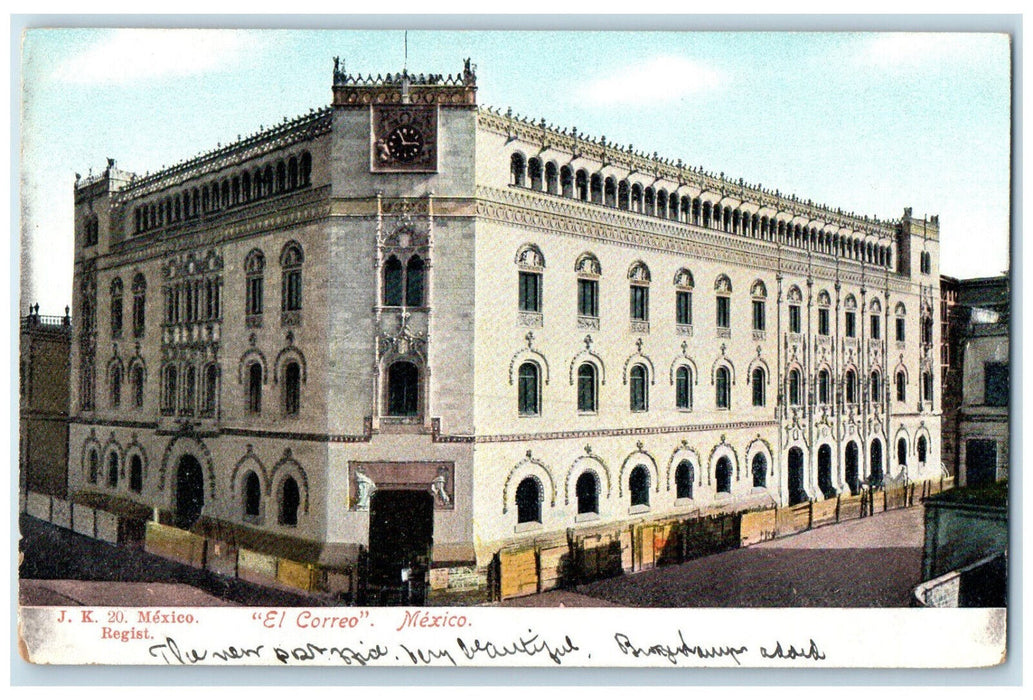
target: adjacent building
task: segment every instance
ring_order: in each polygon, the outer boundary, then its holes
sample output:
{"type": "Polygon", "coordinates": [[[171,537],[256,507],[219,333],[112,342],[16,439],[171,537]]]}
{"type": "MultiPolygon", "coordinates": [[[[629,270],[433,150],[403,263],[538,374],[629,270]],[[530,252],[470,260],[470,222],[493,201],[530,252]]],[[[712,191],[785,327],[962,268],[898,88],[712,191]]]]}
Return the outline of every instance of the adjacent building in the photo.
{"type": "Polygon", "coordinates": [[[469,61],[458,75],[351,76],[335,61],[332,104],[151,175],[134,175],[115,166],[75,184],[75,262],[69,490],[134,499],[182,528],[237,528],[308,542],[313,560],[331,566],[368,556],[373,577],[460,567],[482,572],[500,548],[581,528],[802,501],[940,474],[939,259],[938,217],[876,220],[722,176],[570,130],[476,106],[476,75],[469,61]]]}
{"type": "Polygon", "coordinates": [[[956,446],[956,461],[952,466],[958,477],[959,485],[977,486],[1007,479],[1009,462],[1010,350],[1009,333],[1010,311],[1010,283],[1006,276],[955,281],[957,300],[950,313],[951,323],[951,393],[944,398],[945,442],[951,440],[956,446]]]}
{"type": "Polygon", "coordinates": [[[19,409],[19,487],[22,492],[32,491],[62,498],[66,495],[68,483],[69,364],[72,329],[68,307],[64,316],[40,315],[38,303],[20,321],[19,409]]]}

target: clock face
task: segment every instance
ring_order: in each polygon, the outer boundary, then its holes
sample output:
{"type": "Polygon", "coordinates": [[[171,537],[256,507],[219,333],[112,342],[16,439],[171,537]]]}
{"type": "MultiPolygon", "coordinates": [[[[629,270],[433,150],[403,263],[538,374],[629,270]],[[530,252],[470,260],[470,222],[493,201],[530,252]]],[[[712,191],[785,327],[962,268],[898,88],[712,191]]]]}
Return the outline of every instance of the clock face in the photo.
{"type": "Polygon", "coordinates": [[[411,163],[419,156],[423,149],[424,143],[424,137],[420,130],[408,123],[394,128],[387,136],[386,143],[388,151],[393,158],[402,163],[411,163]]]}
{"type": "Polygon", "coordinates": [[[404,104],[374,104],[371,110],[371,140],[370,166],[372,172],[437,172],[437,132],[438,119],[437,108],[433,106],[404,104]]]}

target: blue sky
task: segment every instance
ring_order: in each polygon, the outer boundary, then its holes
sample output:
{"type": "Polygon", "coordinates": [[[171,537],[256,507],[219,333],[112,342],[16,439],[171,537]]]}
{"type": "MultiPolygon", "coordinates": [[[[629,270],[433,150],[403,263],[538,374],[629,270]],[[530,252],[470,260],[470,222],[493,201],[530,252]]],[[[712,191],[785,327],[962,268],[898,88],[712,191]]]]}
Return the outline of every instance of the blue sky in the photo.
{"type": "MultiPolygon", "coordinates": [[[[943,273],[963,277],[998,274],[1008,268],[1010,109],[1010,49],[1006,35],[962,34],[611,32],[412,32],[408,36],[408,69],[417,72],[456,73],[468,55],[478,67],[478,101],[612,141],[829,205],[881,218],[898,218],[907,205],[919,216],[940,214],[943,273]]],[[[34,266],[22,275],[23,305],[38,300],[43,312],[59,312],[71,299],[72,186],[75,173],[98,172],[112,156],[121,168],[140,173],[173,164],[258,129],[329,103],[332,56],[341,56],[350,72],[379,73],[399,71],[403,62],[403,31],[39,30],[28,31],[22,43],[21,234],[34,266]]]]}

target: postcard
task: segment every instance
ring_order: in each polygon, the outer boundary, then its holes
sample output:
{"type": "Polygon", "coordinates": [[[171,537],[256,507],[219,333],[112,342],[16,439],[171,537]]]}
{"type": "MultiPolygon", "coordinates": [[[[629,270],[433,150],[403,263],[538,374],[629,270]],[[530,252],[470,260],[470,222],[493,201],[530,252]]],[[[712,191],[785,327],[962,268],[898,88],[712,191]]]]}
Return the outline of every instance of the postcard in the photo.
{"type": "Polygon", "coordinates": [[[1008,33],[151,29],[28,28],[21,45],[19,460],[19,648],[24,662],[43,665],[775,668],[968,668],[1000,665],[1007,657],[1012,42],[1008,33]]]}

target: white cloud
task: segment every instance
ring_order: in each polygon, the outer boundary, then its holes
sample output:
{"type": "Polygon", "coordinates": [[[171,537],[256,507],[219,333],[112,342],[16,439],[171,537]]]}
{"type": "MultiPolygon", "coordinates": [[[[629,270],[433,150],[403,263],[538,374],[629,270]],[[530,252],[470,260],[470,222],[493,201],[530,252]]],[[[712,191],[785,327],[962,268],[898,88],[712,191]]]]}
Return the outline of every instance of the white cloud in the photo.
{"type": "Polygon", "coordinates": [[[596,105],[609,105],[648,102],[656,104],[673,101],[714,88],[722,83],[722,74],[717,70],[697,61],[677,56],[657,56],[641,63],[629,66],[594,80],[580,89],[581,99],[596,105]]]}
{"type": "Polygon", "coordinates": [[[179,29],[117,29],[103,34],[81,54],[69,57],[55,72],[55,80],[76,84],[118,84],[162,77],[190,75],[235,64],[253,44],[243,31],[179,29]]]}

